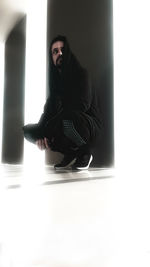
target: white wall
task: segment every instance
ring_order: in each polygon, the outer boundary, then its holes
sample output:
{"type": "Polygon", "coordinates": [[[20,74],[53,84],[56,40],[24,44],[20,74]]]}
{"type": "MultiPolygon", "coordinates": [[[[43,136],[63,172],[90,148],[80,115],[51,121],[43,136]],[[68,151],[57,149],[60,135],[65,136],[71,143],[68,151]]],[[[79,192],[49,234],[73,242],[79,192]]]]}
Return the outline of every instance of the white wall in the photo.
{"type": "Polygon", "coordinates": [[[118,0],[114,0],[114,57],[115,69],[114,78],[115,102],[115,139],[116,161],[116,167],[127,174],[129,171],[133,173],[141,176],[149,170],[150,133],[150,122],[149,118],[150,110],[150,92],[150,36],[149,31],[150,19],[149,12],[150,4],[148,0],[126,0],[122,1],[118,0]]]}
{"type": "Polygon", "coordinates": [[[1,161],[2,142],[2,131],[3,115],[3,103],[4,87],[4,55],[5,47],[3,42],[0,42],[0,163],[1,161]]]}

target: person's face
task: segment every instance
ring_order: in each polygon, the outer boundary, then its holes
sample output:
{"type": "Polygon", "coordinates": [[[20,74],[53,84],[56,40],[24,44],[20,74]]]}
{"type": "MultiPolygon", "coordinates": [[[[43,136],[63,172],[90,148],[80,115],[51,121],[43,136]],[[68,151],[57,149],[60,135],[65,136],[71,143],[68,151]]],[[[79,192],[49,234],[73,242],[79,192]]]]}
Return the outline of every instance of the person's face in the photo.
{"type": "Polygon", "coordinates": [[[55,66],[59,68],[61,67],[63,58],[62,59],[64,48],[64,42],[60,41],[58,41],[53,44],[51,49],[53,62],[55,66]]]}

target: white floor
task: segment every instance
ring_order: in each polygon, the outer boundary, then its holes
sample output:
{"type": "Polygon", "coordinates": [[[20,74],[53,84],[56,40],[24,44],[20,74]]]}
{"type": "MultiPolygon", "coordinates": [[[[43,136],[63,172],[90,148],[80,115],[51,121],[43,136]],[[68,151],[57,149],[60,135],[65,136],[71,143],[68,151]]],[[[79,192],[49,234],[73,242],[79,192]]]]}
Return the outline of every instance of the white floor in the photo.
{"type": "Polygon", "coordinates": [[[111,169],[89,169],[89,171],[79,172],[55,172],[52,167],[35,168],[34,166],[28,168],[23,166],[1,165],[0,170],[1,174],[0,185],[0,267],[111,267],[132,267],[136,266],[146,267],[150,267],[150,197],[148,183],[149,177],[143,178],[127,172],[121,174],[111,169]]]}

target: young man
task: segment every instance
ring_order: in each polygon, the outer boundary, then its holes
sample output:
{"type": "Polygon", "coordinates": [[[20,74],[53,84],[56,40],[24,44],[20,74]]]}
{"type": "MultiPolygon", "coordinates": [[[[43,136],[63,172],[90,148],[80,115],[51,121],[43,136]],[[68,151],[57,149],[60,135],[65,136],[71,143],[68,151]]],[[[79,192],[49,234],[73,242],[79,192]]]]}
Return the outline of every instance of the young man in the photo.
{"type": "Polygon", "coordinates": [[[66,37],[62,36],[58,36],[52,40],[49,53],[50,57],[50,82],[49,84],[50,94],[46,102],[43,113],[38,123],[39,124],[31,124],[23,127],[25,138],[31,142],[35,143],[41,150],[43,149],[50,148],[51,150],[60,152],[64,154],[64,157],[61,163],[54,165],[55,169],[63,169],[72,166],[73,169],[81,170],[88,169],[93,158],[91,151],[92,144],[98,134],[101,134],[102,126],[102,121],[97,106],[95,93],[92,89],[90,80],[87,72],[80,64],[71,51],[66,37]]]}

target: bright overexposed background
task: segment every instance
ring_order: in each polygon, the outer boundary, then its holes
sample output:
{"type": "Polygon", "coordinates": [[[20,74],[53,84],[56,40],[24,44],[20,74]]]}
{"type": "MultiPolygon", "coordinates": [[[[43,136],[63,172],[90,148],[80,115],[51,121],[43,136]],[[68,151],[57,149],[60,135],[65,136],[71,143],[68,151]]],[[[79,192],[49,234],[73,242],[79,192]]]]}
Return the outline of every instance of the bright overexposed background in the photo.
{"type": "MultiPolygon", "coordinates": [[[[25,83],[25,124],[32,123],[37,123],[43,111],[43,107],[45,102],[46,92],[46,47],[47,25],[47,0],[36,0],[36,7],[34,1],[29,2],[27,6],[27,14],[26,37],[26,52],[25,83]]],[[[37,147],[29,143],[25,139],[24,154],[24,163],[26,164],[33,163],[33,158],[36,165],[38,166],[44,163],[44,153],[41,153],[41,151],[38,151],[37,147]]]]}
{"type": "Polygon", "coordinates": [[[116,166],[123,173],[128,173],[132,171],[133,175],[146,173],[149,168],[150,134],[149,120],[150,108],[150,103],[149,105],[150,96],[149,92],[150,88],[150,40],[149,28],[150,22],[149,10],[150,4],[148,0],[127,0],[123,1],[117,0],[113,0],[114,14],[114,62],[114,96],[115,104],[114,102],[115,114],[115,158],[116,166]]]}
{"type": "Polygon", "coordinates": [[[0,163],[1,161],[2,142],[2,133],[3,117],[3,103],[4,87],[4,55],[5,47],[4,42],[0,42],[0,163]]]}

